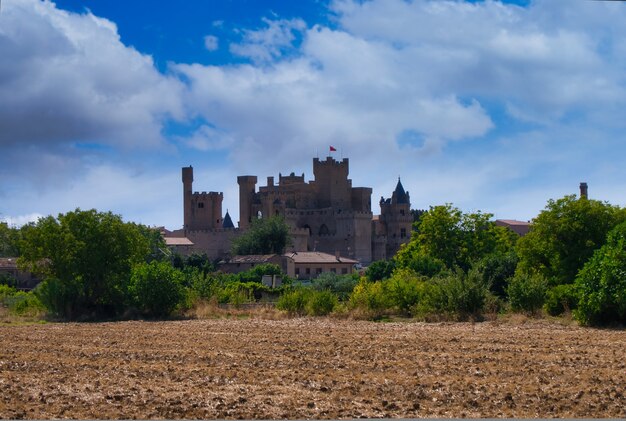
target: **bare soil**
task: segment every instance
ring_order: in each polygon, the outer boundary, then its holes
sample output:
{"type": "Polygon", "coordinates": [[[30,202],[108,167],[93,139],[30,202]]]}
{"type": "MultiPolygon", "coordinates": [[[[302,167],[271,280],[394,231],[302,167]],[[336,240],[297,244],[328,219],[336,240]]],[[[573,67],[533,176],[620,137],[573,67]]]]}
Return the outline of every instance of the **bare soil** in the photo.
{"type": "Polygon", "coordinates": [[[27,325],[0,326],[0,418],[108,418],[117,419],[140,418],[268,418],[453,417],[626,417],[626,331],[589,329],[545,323],[381,323],[329,319],[249,320],[220,320],[27,325]]]}

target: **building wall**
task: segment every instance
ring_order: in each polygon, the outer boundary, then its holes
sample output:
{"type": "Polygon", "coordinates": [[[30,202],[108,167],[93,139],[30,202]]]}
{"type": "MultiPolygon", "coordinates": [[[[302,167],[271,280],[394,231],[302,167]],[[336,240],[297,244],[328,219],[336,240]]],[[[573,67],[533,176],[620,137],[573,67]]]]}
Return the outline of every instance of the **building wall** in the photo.
{"type": "Polygon", "coordinates": [[[352,181],[348,178],[349,170],[349,160],[336,161],[331,156],[322,161],[315,157],[313,161],[314,180],[307,183],[303,174],[279,175],[278,184],[274,183],[274,177],[268,177],[266,186],[260,186],[258,192],[254,192],[256,177],[249,176],[237,178],[240,188],[240,227],[249,225],[246,218],[279,215],[284,217],[291,230],[293,240],[292,251],[321,251],[333,254],[339,252],[345,256],[367,262],[371,262],[371,188],[352,188],[352,181]]]}
{"type": "Polygon", "coordinates": [[[184,229],[197,231],[200,230],[207,230],[221,228],[222,224],[222,211],[223,193],[213,192],[193,192],[193,169],[191,166],[182,168],[183,193],[184,209],[184,229]]]}
{"type": "Polygon", "coordinates": [[[374,222],[371,207],[372,189],[367,187],[352,187],[352,181],[349,177],[349,161],[346,157],[340,161],[328,157],[324,160],[313,158],[314,179],[306,183],[304,174],[279,175],[277,184],[273,177],[267,177],[267,186],[260,186],[257,192],[257,176],[238,176],[240,214],[239,229],[222,229],[222,208],[223,194],[215,192],[193,192],[193,167],[182,168],[184,212],[184,226],[182,232],[173,233],[172,236],[186,236],[194,243],[193,252],[203,252],[213,259],[227,256],[233,238],[248,230],[253,218],[265,218],[276,215],[283,216],[290,228],[292,243],[288,251],[318,251],[334,254],[338,252],[342,255],[365,263],[393,256],[402,243],[408,242],[411,233],[412,217],[410,213],[410,202],[399,181],[391,199],[381,200],[381,216],[374,222]]]}

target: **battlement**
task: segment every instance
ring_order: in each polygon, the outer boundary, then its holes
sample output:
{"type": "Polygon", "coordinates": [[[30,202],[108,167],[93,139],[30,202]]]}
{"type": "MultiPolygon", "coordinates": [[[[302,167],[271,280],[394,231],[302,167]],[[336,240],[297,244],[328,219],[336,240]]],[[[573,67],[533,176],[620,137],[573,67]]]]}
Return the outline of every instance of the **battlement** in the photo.
{"type": "Polygon", "coordinates": [[[199,234],[218,234],[228,232],[232,233],[233,232],[239,232],[241,228],[232,227],[234,228],[220,228],[198,229],[185,229],[185,233],[188,235],[199,234]]]}
{"type": "Polygon", "coordinates": [[[281,186],[293,184],[304,184],[305,182],[304,177],[304,173],[300,176],[296,176],[294,172],[292,172],[287,176],[283,176],[280,172],[279,175],[279,185],[281,186]]]}
{"type": "Polygon", "coordinates": [[[213,192],[211,191],[207,193],[208,192],[202,191],[204,192],[194,192],[191,196],[195,199],[201,198],[200,199],[204,198],[211,199],[218,198],[223,199],[223,193],[221,192],[213,192]]]}
{"type": "Polygon", "coordinates": [[[338,161],[333,158],[329,156],[328,156],[325,161],[320,161],[320,159],[318,158],[314,158],[313,161],[314,168],[320,166],[332,166],[339,167],[346,166],[346,168],[349,164],[349,159],[344,157],[342,161],[338,161]]]}

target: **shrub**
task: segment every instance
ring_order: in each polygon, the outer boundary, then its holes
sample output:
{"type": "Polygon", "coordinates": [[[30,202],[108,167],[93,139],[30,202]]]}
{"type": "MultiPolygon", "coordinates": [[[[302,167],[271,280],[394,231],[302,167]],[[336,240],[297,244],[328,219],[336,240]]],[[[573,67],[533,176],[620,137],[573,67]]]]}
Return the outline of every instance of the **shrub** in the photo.
{"type": "Polygon", "coordinates": [[[590,325],[626,324],[626,223],[622,223],[614,228],[608,235],[606,244],[596,251],[592,257],[585,265],[576,278],[575,284],[580,294],[580,299],[574,315],[581,324],[590,325]]]}
{"type": "Polygon", "coordinates": [[[475,267],[480,273],[486,285],[488,285],[491,292],[499,297],[506,298],[506,287],[510,279],[514,276],[518,260],[517,256],[513,250],[507,253],[493,253],[488,255],[479,261],[475,267]]]}
{"type": "Polygon", "coordinates": [[[412,271],[404,269],[399,269],[389,279],[383,282],[383,291],[387,298],[385,301],[391,306],[396,308],[402,313],[406,315],[411,315],[411,308],[417,304],[422,294],[422,283],[412,271]]]}
{"type": "Polygon", "coordinates": [[[172,267],[169,262],[160,262],[154,261],[149,264],[145,263],[135,266],[132,271],[131,280],[129,290],[135,305],[147,315],[161,317],[170,315],[179,304],[183,303],[185,298],[185,291],[183,285],[184,277],[182,272],[172,267]]]}
{"type": "Polygon", "coordinates": [[[289,314],[296,315],[302,315],[306,314],[306,307],[310,290],[303,288],[297,288],[295,289],[284,293],[278,300],[276,305],[277,309],[288,312],[289,314]]]}
{"type": "Polygon", "coordinates": [[[37,286],[34,291],[35,294],[50,313],[55,316],[72,319],[84,311],[83,308],[84,298],[82,288],[83,284],[81,280],[70,280],[63,282],[56,278],[48,278],[37,286]]]}
{"type": "Polygon", "coordinates": [[[18,287],[18,281],[13,277],[7,274],[0,274],[0,286],[18,287]]]}
{"type": "Polygon", "coordinates": [[[386,279],[390,277],[395,269],[396,265],[394,260],[379,260],[371,263],[367,268],[365,272],[367,279],[373,282],[386,279]]]}
{"type": "Polygon", "coordinates": [[[543,276],[537,275],[518,274],[511,279],[507,288],[507,292],[512,310],[519,312],[525,312],[533,314],[538,312],[543,305],[547,288],[547,282],[543,276]]]}
{"type": "Polygon", "coordinates": [[[16,289],[10,286],[4,284],[0,284],[0,304],[4,304],[7,297],[11,297],[12,296],[16,293],[16,289]]]}
{"type": "Polygon", "coordinates": [[[348,308],[360,311],[369,317],[375,318],[381,316],[385,310],[389,308],[390,306],[388,298],[383,290],[383,285],[381,281],[373,282],[369,282],[363,277],[356,286],[349,298],[348,304],[348,308]]]}
{"type": "Polygon", "coordinates": [[[467,319],[469,316],[478,317],[482,314],[486,299],[489,293],[487,286],[476,269],[471,271],[466,275],[461,271],[435,280],[435,287],[430,290],[425,304],[425,308],[432,308],[441,313],[454,314],[460,319],[467,319]]]}
{"type": "Polygon", "coordinates": [[[342,301],[347,299],[354,288],[359,279],[352,275],[340,275],[330,272],[324,272],[312,281],[312,287],[318,291],[323,291],[327,290],[333,292],[342,301]]]}
{"type": "Polygon", "coordinates": [[[235,282],[230,282],[216,289],[216,295],[218,303],[223,304],[230,304],[236,307],[238,307],[245,303],[250,302],[254,300],[254,283],[245,283],[234,281],[235,282]]]}
{"type": "Polygon", "coordinates": [[[20,316],[36,316],[40,314],[45,310],[44,306],[36,295],[31,292],[19,291],[6,299],[10,312],[20,316]]]}
{"type": "Polygon", "coordinates": [[[307,314],[313,316],[324,316],[330,314],[335,308],[338,304],[338,299],[336,295],[330,291],[326,290],[324,291],[313,291],[309,294],[306,306],[307,314]]]}
{"type": "Polygon", "coordinates": [[[568,284],[562,284],[564,285],[559,285],[548,290],[545,297],[544,309],[550,316],[557,316],[570,311],[576,309],[579,297],[577,289],[574,285],[568,284]]]}

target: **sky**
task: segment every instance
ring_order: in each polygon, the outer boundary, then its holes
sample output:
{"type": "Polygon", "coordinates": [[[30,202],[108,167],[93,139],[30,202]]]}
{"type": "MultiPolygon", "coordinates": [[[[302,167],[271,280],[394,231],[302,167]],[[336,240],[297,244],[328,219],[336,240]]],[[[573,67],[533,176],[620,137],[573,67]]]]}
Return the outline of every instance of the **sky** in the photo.
{"type": "Polygon", "coordinates": [[[66,0],[2,0],[0,7],[0,219],[15,225],[80,208],[115,212],[128,221],[177,229],[183,225],[181,166],[194,166],[194,190],[224,192],[223,210],[238,222],[238,175],[258,175],[259,186],[266,184],[266,177],[294,172],[312,180],[312,158],[328,156],[332,144],[334,159],[349,158],[353,187],[373,187],[372,212],[379,213],[379,197],[390,197],[399,176],[415,210],[450,202],[465,212],[486,211],[501,219],[532,220],[550,200],[577,193],[580,181],[589,183],[589,197],[626,207],[626,2],[565,0],[496,1],[430,0],[219,0],[152,1],[66,0]]]}

